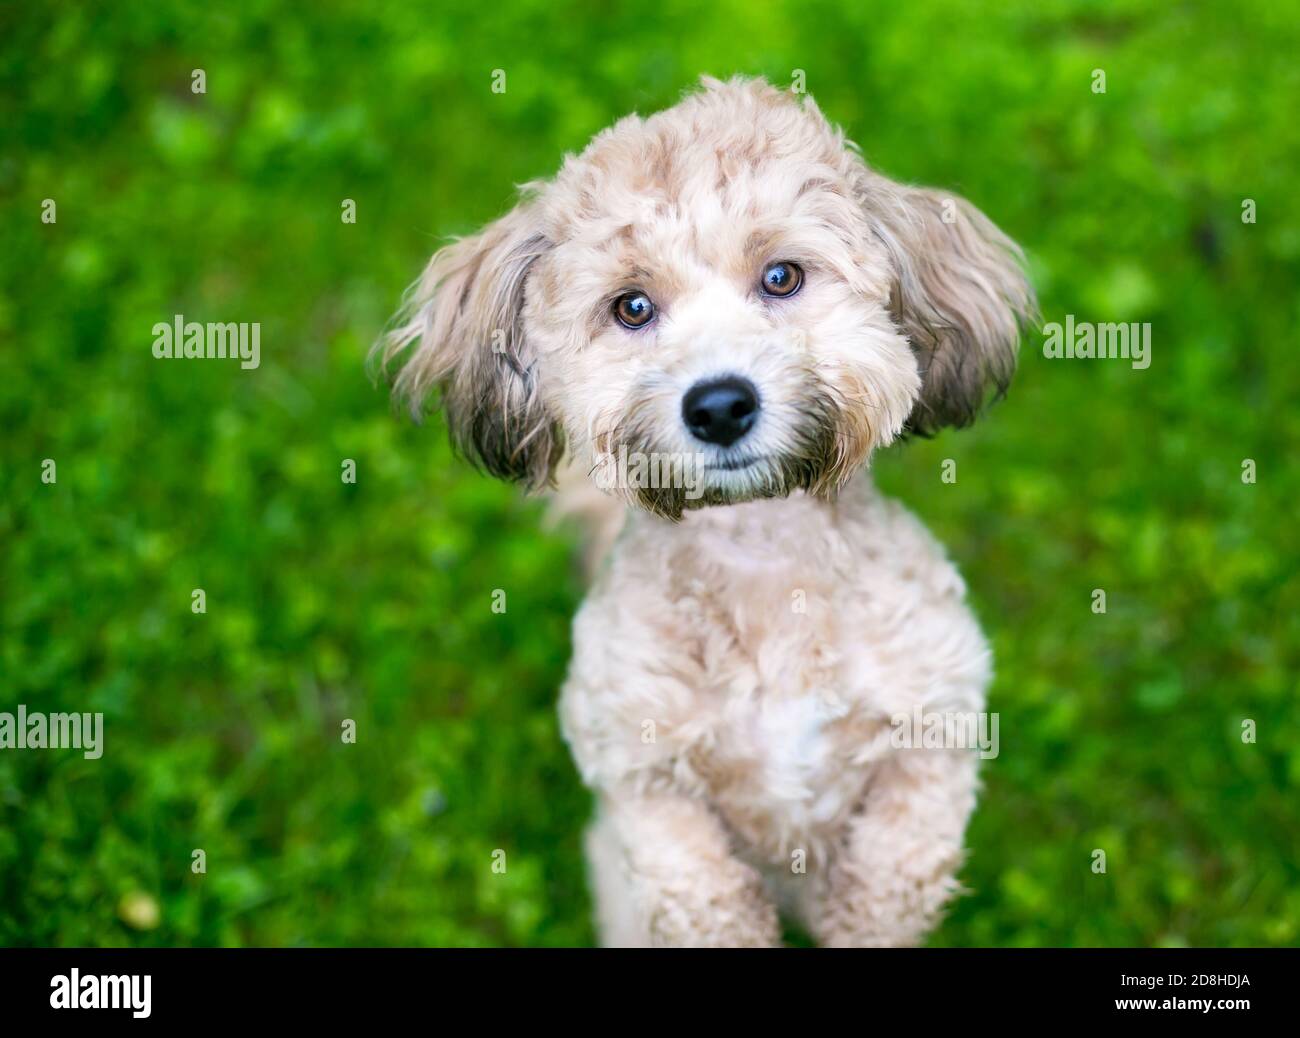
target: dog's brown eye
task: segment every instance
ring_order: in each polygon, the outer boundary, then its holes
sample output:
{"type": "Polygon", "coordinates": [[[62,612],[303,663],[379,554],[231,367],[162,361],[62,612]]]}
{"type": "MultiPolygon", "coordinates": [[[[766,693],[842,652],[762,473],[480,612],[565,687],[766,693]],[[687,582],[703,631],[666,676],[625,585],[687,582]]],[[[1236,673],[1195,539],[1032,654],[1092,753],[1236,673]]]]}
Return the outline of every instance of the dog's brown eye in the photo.
{"type": "Polygon", "coordinates": [[[789,262],[777,262],[765,267],[762,279],[762,289],[768,296],[785,297],[795,294],[801,286],[803,277],[802,271],[796,264],[789,262]]]}
{"type": "Polygon", "coordinates": [[[626,327],[633,329],[645,326],[653,317],[655,313],[655,306],[644,293],[632,292],[621,296],[615,303],[614,309],[618,320],[626,327]]]}

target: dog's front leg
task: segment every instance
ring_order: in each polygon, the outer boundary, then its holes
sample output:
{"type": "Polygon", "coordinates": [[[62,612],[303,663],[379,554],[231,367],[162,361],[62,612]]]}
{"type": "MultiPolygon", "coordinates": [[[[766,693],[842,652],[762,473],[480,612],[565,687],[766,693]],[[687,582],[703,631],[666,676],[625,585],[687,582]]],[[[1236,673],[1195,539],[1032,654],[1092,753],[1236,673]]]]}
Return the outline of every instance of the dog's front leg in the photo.
{"type": "Polygon", "coordinates": [[[862,811],[852,819],[844,840],[831,856],[817,902],[809,912],[812,932],[824,946],[857,947],[904,946],[919,944],[939,919],[943,908],[959,887],[955,877],[963,859],[963,834],[976,797],[978,757],[967,750],[900,750],[883,762],[869,789],[862,811]]]}
{"type": "Polygon", "coordinates": [[[588,841],[605,944],[637,944],[664,947],[769,947],[781,943],[777,912],[766,896],[759,873],[733,856],[727,831],[708,804],[684,795],[659,793],[602,797],[600,814],[588,841]]]}

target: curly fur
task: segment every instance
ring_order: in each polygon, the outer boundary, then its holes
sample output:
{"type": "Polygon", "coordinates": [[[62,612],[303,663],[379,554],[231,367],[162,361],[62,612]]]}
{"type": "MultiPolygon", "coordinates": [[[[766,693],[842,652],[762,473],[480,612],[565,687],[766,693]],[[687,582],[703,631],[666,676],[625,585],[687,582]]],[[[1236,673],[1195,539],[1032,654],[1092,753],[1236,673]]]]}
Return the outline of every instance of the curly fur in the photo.
{"type": "Polygon", "coordinates": [[[435,254],[380,351],[385,367],[400,360],[395,389],[419,413],[436,388],[457,445],[491,473],[539,488],[559,478],[561,506],[589,518],[597,531],[591,567],[612,543],[574,626],[574,657],[560,703],[564,733],[600,808],[587,839],[602,935],[606,944],[771,945],[779,942],[778,909],[795,914],[820,942],[833,945],[905,945],[922,941],[953,893],[977,782],[975,757],[965,750],[891,750],[888,719],[901,711],[981,711],[991,668],[987,646],[965,603],[961,578],[919,522],[874,491],[864,472],[872,452],[903,434],[966,424],[1011,378],[1019,329],[1035,312],[1016,246],[965,200],[898,184],[875,172],[811,102],[753,80],[705,81],[703,90],[651,117],[626,116],[565,162],[553,181],[528,185],[520,206],[478,234],[435,254]],[[721,447],[696,441],[681,418],[681,396],[700,379],[747,377],[762,401],[757,425],[737,444],[721,447]],[[699,458],[703,483],[694,497],[679,487],[619,486],[622,504],[582,486],[603,456],[617,449],[699,458]],[[756,289],[765,263],[797,262],[805,280],[796,296],[773,300],[756,289]],[[659,313],[647,327],[630,331],[612,319],[613,301],[631,289],[649,294],[659,313]]]}

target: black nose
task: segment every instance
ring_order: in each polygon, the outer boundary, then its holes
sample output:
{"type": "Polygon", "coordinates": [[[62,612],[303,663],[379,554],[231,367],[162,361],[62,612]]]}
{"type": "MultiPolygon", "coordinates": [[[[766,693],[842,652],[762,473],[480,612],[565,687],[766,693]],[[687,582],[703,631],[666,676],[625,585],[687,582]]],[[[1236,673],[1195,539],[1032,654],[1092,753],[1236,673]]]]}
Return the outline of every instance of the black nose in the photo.
{"type": "Polygon", "coordinates": [[[759,403],[753,385],[745,378],[729,377],[723,379],[695,384],[683,398],[682,412],[685,423],[693,435],[702,441],[728,447],[746,434],[757,418],[759,403]]]}

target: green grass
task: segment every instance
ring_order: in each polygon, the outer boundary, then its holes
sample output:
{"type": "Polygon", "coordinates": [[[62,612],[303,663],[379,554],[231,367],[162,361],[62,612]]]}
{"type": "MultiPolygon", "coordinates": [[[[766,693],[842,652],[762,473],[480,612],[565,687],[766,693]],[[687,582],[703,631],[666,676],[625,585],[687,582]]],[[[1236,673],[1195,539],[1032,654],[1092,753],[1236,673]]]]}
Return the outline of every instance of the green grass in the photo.
{"type": "Polygon", "coordinates": [[[419,429],[396,417],[363,372],[364,353],[431,250],[508,208],[513,184],[542,175],[621,113],[667,106],[702,73],[806,74],[808,89],[885,172],[962,191],[1027,248],[1046,320],[1150,321],[1152,366],[1046,359],[1032,336],[1010,396],[974,429],[888,451],[877,476],[950,546],[996,649],[1002,756],[987,766],[962,899],[933,941],[942,945],[1293,944],[1300,940],[1300,610],[1297,437],[1300,432],[1297,22],[1295,4],[1107,2],[725,5],[592,3],[199,5],[163,0],[147,5],[13,5],[0,26],[0,709],[103,711],[107,746],[99,762],[68,751],[0,751],[0,944],[571,944],[591,941],[579,837],[589,804],[559,736],[553,708],[580,590],[570,539],[540,530],[537,507],[453,460],[437,420],[419,429]],[[262,322],[262,367],[155,361],[150,328],[178,312],[199,320],[262,322]],[[357,224],[340,222],[342,199],[357,200],[357,224]],[[940,482],[942,459],[957,460],[957,484],[940,482]],[[357,721],[356,745],[339,740],[343,718],[357,721]],[[192,589],[206,590],[207,614],[190,612],[192,589]],[[57,224],[40,222],[43,199],[57,201],[57,224]],[[1106,615],[1091,612],[1093,588],[1108,592],[1106,615]],[[206,71],[207,94],[189,92],[194,68],[206,71]],[[1107,874],[1091,873],[1093,849],[1107,851],[1107,874]],[[488,89],[495,68],[507,70],[506,94],[488,89]],[[40,482],[45,458],[57,461],[57,484],[40,482]],[[190,872],[193,849],[206,851],[207,874],[190,872]],[[1092,93],[1092,69],[1106,70],[1107,93],[1092,93]],[[1257,462],[1258,482],[1241,482],[1244,458],[1257,462]]]}

